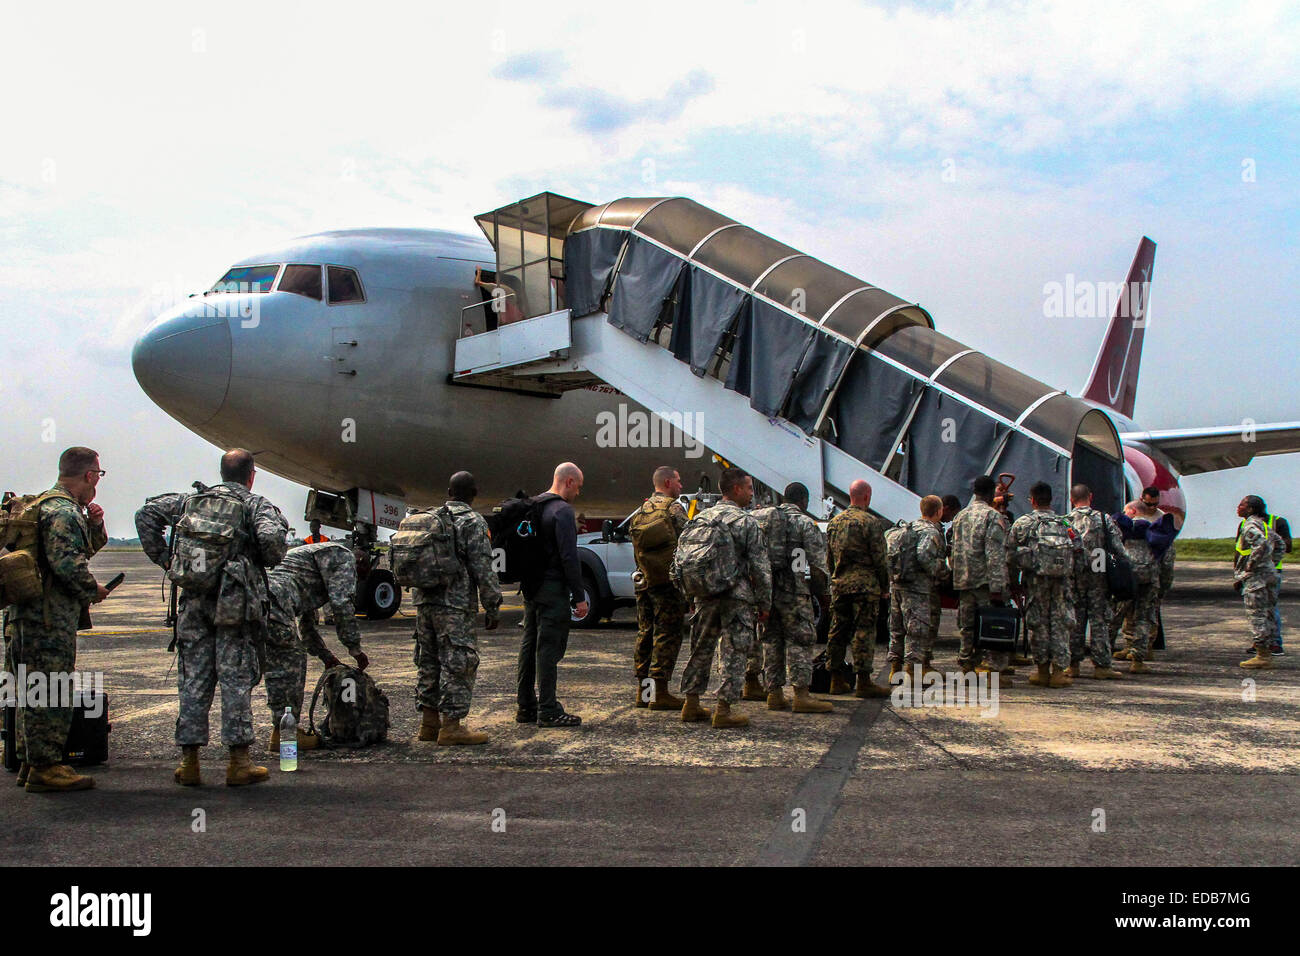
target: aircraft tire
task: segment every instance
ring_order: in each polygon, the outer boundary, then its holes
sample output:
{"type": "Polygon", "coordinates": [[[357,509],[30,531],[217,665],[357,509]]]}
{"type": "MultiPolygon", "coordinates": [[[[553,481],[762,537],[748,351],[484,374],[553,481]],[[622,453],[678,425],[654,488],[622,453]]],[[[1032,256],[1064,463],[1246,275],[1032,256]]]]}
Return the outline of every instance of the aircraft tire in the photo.
{"type": "Polygon", "coordinates": [[[382,620],[392,617],[402,605],[402,589],[398,587],[390,570],[376,569],[369,574],[362,586],[361,602],[366,617],[371,620],[382,620]]]}

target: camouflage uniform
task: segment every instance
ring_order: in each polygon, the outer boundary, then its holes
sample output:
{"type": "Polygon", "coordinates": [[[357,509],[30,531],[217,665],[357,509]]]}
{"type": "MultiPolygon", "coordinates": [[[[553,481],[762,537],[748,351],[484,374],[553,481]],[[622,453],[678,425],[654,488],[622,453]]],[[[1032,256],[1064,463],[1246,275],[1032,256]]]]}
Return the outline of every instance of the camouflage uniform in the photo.
{"type": "Polygon", "coordinates": [[[468,713],[479,660],[474,630],[474,622],[480,600],[490,620],[497,616],[502,599],[498,577],[492,566],[492,550],[486,522],[469,504],[454,500],[445,504],[453,519],[461,568],[442,587],[412,590],[417,610],[415,661],[418,667],[416,699],[420,707],[436,708],[442,716],[458,720],[464,719],[468,713]]]}
{"type": "Polygon", "coordinates": [[[813,520],[795,505],[789,502],[754,513],[765,539],[771,545],[774,539],[784,540],[785,559],[779,562],[770,550],[772,589],[771,615],[763,630],[762,643],[764,688],[770,693],[781,689],[786,684],[787,664],[791,684],[796,687],[809,687],[812,675],[812,648],[816,640],[816,630],[813,620],[812,593],[826,594],[829,582],[825,541],[813,520]]]}
{"type": "Polygon", "coordinates": [[[887,555],[882,524],[864,508],[851,506],[830,520],[827,530],[831,587],[832,619],[827,648],[828,669],[835,674],[842,666],[851,639],[854,669],[857,674],[870,676],[873,668],[877,618],[881,598],[889,589],[887,555]]]}
{"type": "Polygon", "coordinates": [[[888,629],[889,633],[887,660],[890,664],[901,663],[905,655],[906,626],[903,613],[901,592],[896,588],[891,587],[890,592],[888,629]]]}
{"type": "Polygon", "coordinates": [[[910,523],[910,529],[917,534],[916,553],[916,572],[909,582],[894,582],[891,598],[897,593],[905,636],[905,660],[921,664],[932,646],[932,604],[938,580],[946,569],[946,547],[942,532],[933,522],[925,519],[916,519],[910,523]]]}
{"type": "MultiPolygon", "coordinates": [[[[176,725],[177,746],[206,746],[209,741],[209,710],[218,684],[221,689],[221,742],[228,747],[250,745],[254,740],[250,693],[260,678],[259,646],[264,640],[270,601],[262,570],[277,565],[286,554],[288,524],[279,509],[238,482],[223,482],[212,489],[225,488],[239,498],[251,513],[253,540],[244,540],[240,551],[224,563],[217,591],[200,595],[181,588],[177,631],[179,714],[176,725]]],[[[167,494],[148,499],[135,517],[143,548],[153,561],[166,567],[167,551],[163,531],[180,518],[189,494],[167,494]]]]}
{"type": "Polygon", "coordinates": [[[1253,515],[1242,524],[1237,541],[1237,549],[1250,549],[1247,555],[1238,554],[1234,568],[1234,581],[1241,584],[1241,593],[1246,610],[1252,641],[1257,652],[1271,656],[1271,648],[1278,638],[1273,611],[1278,599],[1279,574],[1275,565],[1285,551],[1285,544],[1275,532],[1271,532],[1259,516],[1253,515]]]}
{"type": "Polygon", "coordinates": [[[736,584],[720,596],[698,599],[691,620],[691,653],[682,675],[681,692],[688,695],[702,695],[706,691],[715,653],[720,647],[723,678],[717,694],[718,700],[730,704],[741,698],[747,656],[754,639],[756,612],[770,608],[772,599],[772,579],[766,544],[754,516],[726,498],[698,515],[695,520],[712,520],[722,525],[732,537],[741,575],[736,584]]]}
{"type": "Polygon", "coordinates": [[[265,677],[267,700],[273,720],[277,725],[287,707],[291,707],[297,720],[303,721],[303,701],[309,651],[328,666],[334,655],[327,648],[316,626],[316,609],[328,605],[340,641],[354,658],[361,650],[361,638],[355,615],[357,583],[356,560],[351,550],[345,544],[325,541],[293,547],[267,576],[271,600],[265,656],[265,677]]]}
{"type": "MultiPolygon", "coordinates": [[[[671,581],[663,584],[651,585],[643,578],[638,580],[635,588],[638,631],[634,652],[635,677],[641,682],[649,678],[669,680],[672,676],[684,637],[687,608],[686,599],[671,581]]],[[[656,491],[646,503],[662,507],[666,505],[675,533],[679,537],[687,522],[686,510],[672,496],[656,491]]]]}
{"type": "MultiPolygon", "coordinates": [[[[983,652],[974,648],[976,607],[989,605],[992,593],[1007,595],[1006,519],[987,502],[973,497],[968,505],[954,517],[951,561],[954,587],[959,593],[958,622],[961,635],[959,664],[967,671],[979,664],[983,652]]],[[[990,652],[990,668],[1003,671],[1009,664],[1009,652],[990,652]]]]}
{"type": "MultiPolygon", "coordinates": [[[[1124,541],[1123,545],[1132,565],[1136,580],[1136,596],[1130,601],[1117,602],[1113,619],[1111,633],[1112,646],[1117,640],[1119,628],[1123,624],[1127,647],[1135,658],[1142,660],[1147,659],[1159,625],[1160,598],[1172,585],[1175,552],[1172,544],[1158,560],[1144,534],[1124,541]]],[[[1165,514],[1157,510],[1155,519],[1139,515],[1138,520],[1154,521],[1165,514]]]]}
{"type": "Polygon", "coordinates": [[[1073,583],[1074,624],[1070,640],[1070,663],[1077,666],[1089,652],[1096,668],[1112,667],[1111,636],[1113,624],[1113,607],[1106,578],[1104,553],[1108,550],[1117,558],[1124,557],[1121,533],[1109,515],[1090,507],[1080,506],[1067,513],[1066,521],[1080,537],[1082,544],[1082,555],[1077,567],[1073,583]]]}
{"type": "MultiPolygon", "coordinates": [[[[1036,574],[1031,561],[1032,548],[1042,525],[1050,522],[1061,523],[1062,517],[1050,511],[1036,509],[1014,521],[1007,540],[1008,570],[1013,582],[1018,574],[1025,592],[1024,621],[1035,664],[1052,664],[1064,671],[1070,664],[1070,643],[1075,623],[1072,604],[1071,577],[1060,578],[1046,577],[1036,574]]],[[[1076,563],[1072,560],[1070,569],[1071,573],[1076,563]]]]}
{"type": "MultiPolygon", "coordinates": [[[[79,506],[58,486],[50,490],[60,495],[41,503],[38,527],[38,558],[44,584],[42,601],[8,607],[7,618],[12,634],[10,653],[14,670],[24,666],[27,674],[72,674],[76,661],[76,635],[82,612],[96,595],[98,585],[89,568],[89,559],[108,542],[102,523],[91,527],[79,506]]],[[[63,763],[73,712],[71,701],[63,701],[64,706],[55,706],[52,699],[43,704],[21,707],[15,715],[20,757],[36,768],[63,763]]],[[[47,675],[47,687],[53,689],[56,683],[47,675]]]]}

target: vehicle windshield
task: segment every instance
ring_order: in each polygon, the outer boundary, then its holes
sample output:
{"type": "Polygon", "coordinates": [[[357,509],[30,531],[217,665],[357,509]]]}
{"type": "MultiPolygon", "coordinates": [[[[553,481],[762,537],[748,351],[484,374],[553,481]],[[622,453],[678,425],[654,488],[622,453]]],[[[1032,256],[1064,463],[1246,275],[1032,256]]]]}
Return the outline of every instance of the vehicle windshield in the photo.
{"type": "Polygon", "coordinates": [[[233,266],[208,292],[215,293],[233,293],[248,292],[265,293],[270,291],[280,268],[279,265],[233,266]]]}

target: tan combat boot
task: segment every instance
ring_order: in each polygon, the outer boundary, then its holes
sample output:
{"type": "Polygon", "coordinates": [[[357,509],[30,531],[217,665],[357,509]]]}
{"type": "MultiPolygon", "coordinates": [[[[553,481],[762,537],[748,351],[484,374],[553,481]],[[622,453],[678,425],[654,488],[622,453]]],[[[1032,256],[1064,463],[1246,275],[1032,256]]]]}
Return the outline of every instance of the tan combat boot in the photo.
{"type": "Polygon", "coordinates": [[[757,677],[753,677],[746,675],[742,693],[742,699],[748,701],[766,701],[767,695],[760,681],[757,677]]]}
{"type": "MultiPolygon", "coordinates": [[[[185,786],[196,786],[201,785],[199,757],[199,745],[187,745],[182,747],[182,763],[174,770],[174,779],[176,783],[185,786]]],[[[278,739],[274,750],[278,751],[278,739]]],[[[278,738],[278,730],[275,736],[278,738]]]]}
{"type": "Polygon", "coordinates": [[[267,768],[255,765],[251,762],[248,752],[248,744],[229,747],[230,754],[225,783],[229,786],[237,786],[258,783],[266,780],[270,776],[267,768]]]}
{"type": "Polygon", "coordinates": [[[305,751],[317,749],[320,745],[321,739],[319,735],[299,729],[296,733],[297,746],[299,751],[305,751]]]}
{"type": "Polygon", "coordinates": [[[1094,667],[1093,678],[1100,680],[1111,680],[1122,679],[1122,674],[1118,671],[1112,668],[1106,667],[1094,667]]]}
{"type": "Polygon", "coordinates": [[[442,745],[477,745],[487,743],[489,738],[486,733],[472,731],[462,725],[460,719],[449,717],[442,721],[441,728],[437,736],[437,744],[442,745]]]}
{"type": "Polygon", "coordinates": [[[1115,652],[1112,654],[1114,660],[1132,660],[1132,649],[1127,647],[1115,652]]]}
{"type": "Polygon", "coordinates": [[[1139,674],[1150,673],[1151,669],[1146,665],[1141,657],[1134,655],[1129,659],[1131,660],[1130,671],[1131,674],[1139,674]]]}
{"type": "Polygon", "coordinates": [[[717,700],[712,719],[712,727],[719,729],[743,727],[749,725],[749,718],[744,715],[732,712],[729,703],[725,701],[717,700]]]}
{"type": "Polygon", "coordinates": [[[872,681],[868,674],[858,674],[854,694],[855,698],[861,699],[890,697],[892,693],[891,688],[879,686],[872,681]]]}
{"type": "Polygon", "coordinates": [[[652,711],[680,710],[685,702],[682,698],[672,695],[668,689],[668,678],[654,678],[654,696],[647,706],[652,711]]]}
{"type": "Polygon", "coordinates": [[[650,702],[646,699],[645,694],[644,681],[641,679],[637,679],[636,686],[635,706],[638,708],[646,708],[650,706],[650,702]]]}
{"type": "Polygon", "coordinates": [[[436,708],[432,707],[421,706],[422,718],[416,739],[423,742],[436,741],[441,727],[440,715],[436,708]]]}
{"type": "Polygon", "coordinates": [[[854,687],[837,672],[832,674],[828,692],[831,695],[842,695],[850,693],[854,687]]]}
{"type": "Polygon", "coordinates": [[[280,747],[280,735],[278,726],[273,728],[267,747],[267,753],[278,756],[280,747]]]}
{"type": "Polygon", "coordinates": [[[92,777],[78,774],[69,766],[62,764],[54,764],[43,767],[31,766],[24,790],[29,793],[60,792],[93,789],[94,781],[92,777]]]}
{"type": "Polygon", "coordinates": [[[1064,688],[1072,685],[1072,680],[1066,669],[1061,668],[1054,664],[1051,667],[1051,675],[1049,679],[1049,687],[1056,688],[1064,688]]]}
{"type": "MultiPolygon", "coordinates": [[[[766,700],[768,709],[772,711],[790,711],[791,705],[784,696],[782,688],[778,688],[768,693],[766,700]]],[[[796,687],[796,699],[798,689],[796,687]]]]}
{"type": "Polygon", "coordinates": [[[22,761],[17,776],[17,785],[20,787],[24,787],[29,775],[31,767],[26,761],[22,761]]]}
{"type": "Polygon", "coordinates": [[[900,660],[894,660],[890,662],[889,680],[892,684],[895,675],[902,673],[903,669],[903,662],[900,660]]]}
{"type": "Polygon", "coordinates": [[[829,702],[812,697],[807,686],[794,686],[793,713],[829,713],[834,710],[833,705],[829,702]]]}
{"type": "Polygon", "coordinates": [[[1037,665],[1037,669],[1035,673],[1030,675],[1029,680],[1030,685],[1046,687],[1050,685],[1051,677],[1051,667],[1049,663],[1045,663],[1037,665]]]}
{"type": "Polygon", "coordinates": [[[1239,666],[1243,668],[1252,669],[1270,669],[1274,667],[1272,659],[1271,652],[1267,650],[1261,650],[1257,648],[1255,656],[1249,659],[1240,662],[1239,666]]]}
{"type": "Polygon", "coordinates": [[[697,722],[708,721],[711,717],[711,713],[708,709],[701,706],[699,702],[699,694],[687,694],[681,713],[681,721],[686,722],[697,722]]]}

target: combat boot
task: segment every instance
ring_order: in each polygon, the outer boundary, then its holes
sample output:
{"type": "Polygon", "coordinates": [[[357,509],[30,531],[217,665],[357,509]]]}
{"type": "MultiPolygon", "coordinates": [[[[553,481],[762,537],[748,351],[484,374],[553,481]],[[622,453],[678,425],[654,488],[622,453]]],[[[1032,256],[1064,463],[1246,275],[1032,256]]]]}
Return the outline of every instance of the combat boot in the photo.
{"type": "Polygon", "coordinates": [[[486,733],[472,731],[462,725],[460,719],[449,717],[442,721],[441,728],[436,738],[439,745],[477,745],[487,743],[489,738],[486,733]]]}
{"type": "Polygon", "coordinates": [[[1240,662],[1239,666],[1243,668],[1252,669],[1273,669],[1273,665],[1271,651],[1256,649],[1255,656],[1247,660],[1240,662]]]}
{"type": "Polygon", "coordinates": [[[831,695],[842,695],[850,693],[853,689],[852,685],[837,672],[832,675],[828,692],[831,695]]]}
{"type": "Polygon", "coordinates": [[[686,702],[681,698],[673,695],[668,691],[668,678],[654,678],[654,698],[648,703],[649,710],[656,711],[680,710],[686,702]]]}
{"type": "Polygon", "coordinates": [[[436,741],[441,727],[440,713],[433,707],[421,706],[422,718],[417,737],[417,741],[436,741]]]}
{"type": "MultiPolygon", "coordinates": [[[[174,770],[174,779],[176,783],[185,786],[196,786],[201,785],[199,757],[199,745],[187,745],[182,747],[182,763],[174,770]]],[[[278,752],[278,740],[275,748],[278,752]]],[[[278,730],[274,736],[278,737],[278,730]]]]}
{"type": "Polygon", "coordinates": [[[1100,680],[1109,680],[1122,679],[1122,674],[1118,671],[1112,668],[1106,667],[1094,667],[1093,678],[1100,680]]]}
{"type": "Polygon", "coordinates": [[[820,700],[811,696],[807,686],[794,686],[793,713],[831,713],[834,709],[830,702],[820,700]]]}
{"type": "Polygon", "coordinates": [[[1118,660],[1132,660],[1132,648],[1125,648],[1113,653],[1113,659],[1118,660]]]}
{"type": "Polygon", "coordinates": [[[1072,685],[1072,680],[1067,670],[1053,664],[1051,667],[1051,675],[1049,681],[1049,687],[1056,688],[1064,688],[1072,685]]]}
{"type": "Polygon", "coordinates": [[[321,741],[319,734],[307,732],[300,729],[296,733],[297,748],[300,752],[317,749],[320,745],[321,741]]]}
{"type": "Polygon", "coordinates": [[[17,776],[17,785],[21,787],[25,786],[27,780],[30,772],[31,767],[27,762],[22,761],[17,776]]]}
{"type": "Polygon", "coordinates": [[[712,716],[710,711],[699,704],[699,695],[687,693],[681,714],[681,721],[686,722],[697,722],[708,721],[712,716]]]}
{"type": "Polygon", "coordinates": [[[1035,673],[1030,676],[1028,680],[1031,685],[1044,687],[1049,686],[1051,679],[1051,665],[1048,663],[1038,664],[1035,673]]]}
{"type": "Polygon", "coordinates": [[[1131,662],[1130,669],[1130,674],[1139,674],[1150,673],[1151,669],[1146,665],[1141,657],[1135,655],[1130,658],[1131,662]]]}
{"type": "Polygon", "coordinates": [[[747,675],[744,684],[742,694],[742,699],[748,701],[761,701],[766,700],[767,694],[758,678],[747,675]]]}
{"type": "MultiPolygon", "coordinates": [[[[766,699],[768,709],[772,711],[788,711],[792,708],[790,702],[784,697],[782,687],[769,692],[766,699]]],[[[798,695],[798,688],[796,688],[796,702],[798,695]]]]}
{"type": "Polygon", "coordinates": [[[729,703],[725,701],[717,700],[712,719],[712,725],[715,729],[736,728],[747,726],[750,719],[744,715],[732,712],[729,703]]]}
{"type": "Polygon", "coordinates": [[[858,674],[856,686],[854,690],[854,697],[859,699],[880,698],[890,697],[893,691],[889,688],[876,685],[867,674],[858,674]]]}
{"type": "Polygon", "coordinates": [[[643,679],[637,679],[636,686],[635,706],[638,708],[649,708],[650,703],[645,697],[645,691],[643,679]]]}
{"type": "Polygon", "coordinates": [[[237,786],[258,783],[266,780],[270,774],[267,768],[252,764],[248,753],[249,745],[238,745],[229,747],[230,754],[225,783],[229,786],[237,786]]]}
{"type": "Polygon", "coordinates": [[[268,742],[267,749],[268,753],[274,755],[278,755],[280,747],[280,737],[279,728],[275,727],[268,742]]]}
{"type": "Polygon", "coordinates": [[[892,684],[894,676],[903,672],[903,662],[900,660],[894,660],[890,662],[889,680],[892,684]]]}
{"type": "Polygon", "coordinates": [[[1067,673],[1070,678],[1076,678],[1080,676],[1080,665],[1077,661],[1070,664],[1067,670],[1067,673]]]}
{"type": "Polygon", "coordinates": [[[54,764],[43,767],[31,766],[25,785],[25,791],[29,793],[61,792],[93,789],[94,781],[92,777],[78,774],[69,766],[62,764],[54,764]]]}

